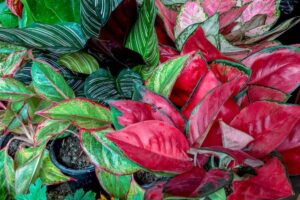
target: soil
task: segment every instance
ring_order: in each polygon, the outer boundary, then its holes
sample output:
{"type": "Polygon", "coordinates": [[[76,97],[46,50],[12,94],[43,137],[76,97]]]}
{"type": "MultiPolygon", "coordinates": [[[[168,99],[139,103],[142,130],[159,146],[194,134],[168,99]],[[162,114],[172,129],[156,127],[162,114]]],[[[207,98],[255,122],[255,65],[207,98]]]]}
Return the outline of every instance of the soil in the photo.
{"type": "Polygon", "coordinates": [[[61,148],[59,149],[58,156],[59,161],[66,166],[73,169],[82,169],[87,167],[91,165],[91,163],[88,158],[85,154],[81,148],[79,139],[76,136],[72,135],[68,137],[63,139],[61,143],[61,148]]]}
{"type": "Polygon", "coordinates": [[[48,188],[47,195],[47,199],[50,200],[64,200],[65,198],[68,194],[72,194],[72,192],[68,184],[69,183],[65,183],[63,184],[62,184],[56,187],[49,189],[48,188]]]}
{"type": "Polygon", "coordinates": [[[14,158],[17,151],[22,142],[23,141],[17,140],[13,140],[10,144],[8,150],[8,154],[13,158],[14,158]]]}
{"type": "Polygon", "coordinates": [[[145,186],[157,181],[161,180],[161,177],[158,177],[151,173],[143,171],[139,171],[135,173],[134,176],[137,183],[142,186],[145,186]]]}

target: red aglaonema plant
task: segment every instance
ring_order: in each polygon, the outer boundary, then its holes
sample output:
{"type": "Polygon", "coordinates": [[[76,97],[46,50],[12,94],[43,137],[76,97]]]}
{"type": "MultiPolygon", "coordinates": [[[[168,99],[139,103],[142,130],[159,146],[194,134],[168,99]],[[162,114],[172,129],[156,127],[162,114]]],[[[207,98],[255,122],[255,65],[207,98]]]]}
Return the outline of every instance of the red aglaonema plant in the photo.
{"type": "Polygon", "coordinates": [[[0,152],[0,166],[6,169],[1,172],[0,199],[12,198],[28,191],[29,186],[39,178],[46,186],[70,180],[51,163],[46,144],[75,126],[78,130],[81,147],[95,166],[98,179],[104,190],[116,199],[135,199],[158,200],[164,199],[261,200],[271,200],[291,197],[294,193],[288,177],[300,174],[300,162],[298,150],[300,150],[300,105],[285,104],[293,92],[300,86],[300,51],[297,45],[290,46],[282,45],[274,39],[300,21],[299,17],[293,18],[274,27],[279,15],[279,1],[271,0],[262,1],[256,0],[238,1],[234,0],[216,1],[205,0],[195,1],[176,1],[144,0],[78,1],[76,6],[64,6],[58,1],[55,10],[30,1],[7,1],[2,3],[11,15],[18,15],[17,23],[0,27],[1,54],[0,76],[0,130],[15,135],[0,152]],[[8,147],[16,138],[23,142],[13,161],[8,152],[8,147]],[[140,184],[137,174],[141,172],[149,173],[157,179],[150,184],[140,184]]]}

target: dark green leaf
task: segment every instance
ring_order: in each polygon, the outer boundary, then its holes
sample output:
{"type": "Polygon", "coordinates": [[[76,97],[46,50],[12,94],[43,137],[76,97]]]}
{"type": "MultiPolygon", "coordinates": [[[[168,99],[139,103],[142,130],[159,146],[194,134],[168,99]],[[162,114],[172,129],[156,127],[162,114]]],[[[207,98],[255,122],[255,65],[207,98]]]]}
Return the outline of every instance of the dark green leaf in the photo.
{"type": "Polygon", "coordinates": [[[103,69],[100,69],[92,74],[86,79],[85,84],[85,96],[95,101],[102,102],[106,100],[114,100],[127,98],[128,99],[132,98],[133,93],[135,84],[143,84],[142,78],[136,73],[129,69],[122,70],[116,79],[107,71],[103,69]]]}
{"type": "Polygon", "coordinates": [[[86,42],[86,38],[83,34],[79,25],[75,23],[66,23],[62,24],[51,25],[43,24],[36,24],[32,27],[20,29],[16,29],[0,28],[0,40],[6,42],[17,45],[40,49],[47,50],[58,53],[68,53],[77,51],[83,48],[86,42]]]}

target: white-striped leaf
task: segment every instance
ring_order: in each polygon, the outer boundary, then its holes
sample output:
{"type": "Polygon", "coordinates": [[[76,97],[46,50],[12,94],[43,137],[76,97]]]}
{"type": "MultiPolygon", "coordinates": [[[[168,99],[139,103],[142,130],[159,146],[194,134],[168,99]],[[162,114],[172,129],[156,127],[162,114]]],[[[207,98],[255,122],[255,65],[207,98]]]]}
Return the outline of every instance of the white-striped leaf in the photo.
{"type": "Polygon", "coordinates": [[[75,52],[77,53],[72,53],[63,55],[63,56],[58,59],[58,64],[60,64],[74,72],[76,72],[84,74],[90,74],[99,69],[99,66],[97,60],[92,56],[91,55],[84,52],[75,52]]]}
{"type": "Polygon", "coordinates": [[[77,51],[83,48],[86,42],[86,37],[82,34],[81,29],[79,25],[75,23],[66,23],[62,24],[53,25],[41,24],[36,24],[32,27],[20,29],[15,28],[11,29],[4,28],[0,28],[0,40],[6,42],[18,45],[27,47],[40,49],[47,50],[58,53],[68,53],[77,51]]]}
{"type": "Polygon", "coordinates": [[[128,36],[126,43],[126,47],[135,51],[142,55],[148,67],[142,70],[144,71],[151,71],[158,64],[159,60],[158,42],[154,26],[156,15],[156,10],[154,0],[144,0],[142,7],[139,12],[139,16],[137,21],[128,36]]]}
{"type": "Polygon", "coordinates": [[[128,99],[132,98],[133,93],[135,84],[143,84],[143,81],[139,74],[136,73],[129,69],[122,70],[116,79],[107,71],[103,69],[100,69],[92,74],[86,79],[85,86],[85,93],[86,97],[98,102],[102,102],[106,100],[114,100],[127,98],[128,99]]]}
{"type": "Polygon", "coordinates": [[[55,71],[49,64],[40,62],[34,61],[32,67],[32,82],[36,92],[41,96],[51,101],[59,102],[66,99],[73,98],[75,97],[73,90],[69,87],[67,83],[63,77],[60,73],[55,71]]]}
{"type": "Polygon", "coordinates": [[[108,20],[111,13],[118,5],[121,1],[122,0],[81,0],[81,24],[84,35],[88,38],[93,37],[98,37],[100,29],[105,25],[108,20]]]}

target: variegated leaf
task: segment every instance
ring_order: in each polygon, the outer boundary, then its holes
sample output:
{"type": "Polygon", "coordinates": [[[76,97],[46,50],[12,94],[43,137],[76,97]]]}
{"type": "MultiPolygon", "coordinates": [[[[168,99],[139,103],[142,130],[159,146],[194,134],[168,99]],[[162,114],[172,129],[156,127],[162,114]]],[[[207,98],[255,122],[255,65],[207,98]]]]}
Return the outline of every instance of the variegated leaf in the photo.
{"type": "Polygon", "coordinates": [[[0,98],[1,100],[18,101],[26,99],[31,97],[35,95],[30,89],[26,88],[26,86],[22,83],[12,78],[0,78],[0,98]]]}
{"type": "Polygon", "coordinates": [[[6,29],[8,28],[0,28],[0,40],[6,42],[13,44],[18,45],[45,50],[47,50],[58,53],[68,53],[77,51],[83,48],[86,42],[86,38],[83,34],[79,25],[75,23],[65,23],[63,24],[52,25],[42,24],[36,24],[32,27],[20,29],[18,28],[6,29]]]}
{"type": "Polygon", "coordinates": [[[15,191],[14,185],[15,181],[14,164],[12,158],[10,157],[5,149],[2,149],[0,152],[0,169],[1,167],[0,174],[1,181],[0,188],[0,199],[6,200],[4,199],[10,199],[14,197],[15,191]]]}
{"type": "Polygon", "coordinates": [[[159,57],[158,42],[154,26],[156,15],[156,11],[155,7],[154,0],[144,0],[142,7],[140,10],[138,19],[128,36],[126,43],[126,47],[135,51],[142,55],[148,67],[141,70],[143,71],[150,72],[159,62],[159,57]]]}
{"type": "Polygon", "coordinates": [[[81,0],[81,24],[84,35],[88,38],[93,37],[97,37],[99,34],[100,28],[104,26],[108,20],[111,13],[118,5],[121,1],[122,0],[81,0]]]}
{"type": "Polygon", "coordinates": [[[90,74],[97,70],[99,67],[97,60],[92,56],[91,55],[84,52],[74,52],[76,53],[66,54],[64,55],[58,59],[58,63],[66,67],[72,71],[75,72],[86,74],[90,74]]]}

